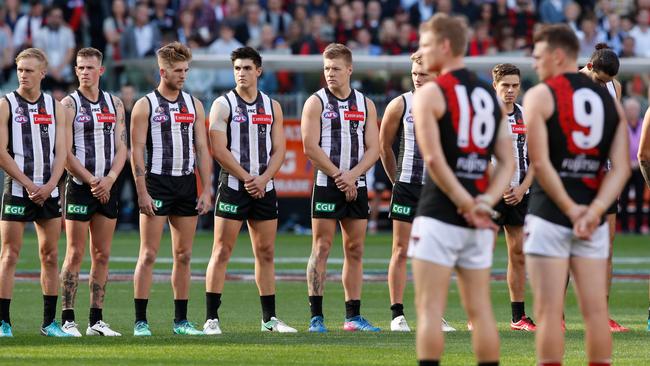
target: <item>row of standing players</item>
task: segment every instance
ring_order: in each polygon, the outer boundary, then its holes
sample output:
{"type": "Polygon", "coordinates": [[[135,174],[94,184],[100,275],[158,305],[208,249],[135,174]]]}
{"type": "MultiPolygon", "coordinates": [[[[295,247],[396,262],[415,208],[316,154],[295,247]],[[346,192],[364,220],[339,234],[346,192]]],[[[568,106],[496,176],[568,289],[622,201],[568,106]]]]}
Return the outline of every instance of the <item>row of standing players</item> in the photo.
{"type": "MultiPolygon", "coordinates": [[[[309,332],[326,332],[322,304],[327,259],[338,220],[342,229],[345,261],[343,272],[346,314],[343,329],[350,331],[379,331],[361,315],[362,256],[368,213],[365,173],[380,156],[388,174],[396,180],[389,213],[394,220],[394,252],[389,271],[393,330],[408,330],[401,301],[406,279],[405,250],[412,259],[418,316],[417,349],[420,364],[438,364],[442,350],[443,313],[451,270],[457,270],[461,295],[474,331],[475,351],[480,364],[498,364],[498,337],[489,299],[489,279],[496,216],[505,227],[510,247],[522,246],[522,216],[528,211],[524,250],[536,302],[538,357],[541,363],[562,362],[562,304],[568,273],[571,269],[586,320],[589,362],[610,362],[611,338],[607,324],[606,288],[609,235],[602,217],[630,174],[625,161],[626,139],[618,103],[596,80],[602,80],[599,70],[584,70],[591,78],[576,72],[577,39],[565,25],[545,28],[536,35],[535,69],[544,82],[530,90],[524,100],[525,119],[514,102],[519,86],[519,72],[509,64],[495,67],[495,85],[501,104],[490,86],[465,69],[462,58],[466,44],[466,30],[457,19],[437,14],[421,28],[419,53],[413,57],[412,75],[417,93],[407,93],[388,104],[380,135],[374,103],[350,86],[352,55],[347,47],[333,43],[323,52],[326,86],[306,100],[301,125],[305,152],[316,169],[312,201],[312,252],[306,269],[311,317],[309,332]],[[533,177],[528,170],[527,145],[538,178],[527,195],[533,177]],[[398,158],[388,148],[399,133],[400,151],[398,158]],[[603,175],[606,158],[612,161],[611,172],[603,175]],[[512,118],[508,124],[502,102],[512,118]],[[491,207],[503,199],[497,212],[491,207]],[[513,153],[519,160],[515,171],[513,153]]],[[[277,201],[272,179],[282,164],[285,148],[280,105],[257,89],[262,59],[254,49],[242,48],[231,53],[237,87],[212,103],[208,133],[202,122],[206,115],[200,102],[182,90],[191,57],[189,50],[176,42],[157,51],[161,80],[158,88],[138,101],[132,112],[132,162],[141,214],[140,252],[134,276],[135,336],[151,335],[146,313],[153,268],[165,222],[170,223],[174,262],[172,281],[175,309],[174,334],[221,334],[218,314],[227,264],[243,221],[247,221],[256,260],[256,277],[262,308],[261,331],[296,332],[276,316],[273,253],[277,223],[277,201]],[[210,189],[197,194],[194,171],[197,167],[203,187],[210,187],[210,153],[223,167],[215,202],[215,232],[213,250],[206,274],[206,321],[201,332],[187,320],[190,257],[197,216],[207,212],[212,202],[210,189]]],[[[64,99],[62,106],[39,91],[47,60],[40,50],[28,49],[16,57],[20,87],[0,102],[0,163],[7,174],[2,205],[2,259],[0,263],[0,334],[11,335],[9,309],[15,269],[25,222],[34,220],[39,238],[45,314],[41,333],[51,336],[80,336],[73,312],[79,269],[87,236],[91,232],[91,308],[86,335],[119,335],[101,319],[108,258],[118,208],[111,186],[126,160],[126,135],[122,102],[98,88],[102,54],[86,48],[76,58],[80,89],[64,99]],[[68,247],[60,279],[63,293],[63,328],[54,319],[58,289],[56,244],[60,229],[59,192],[55,186],[65,167],[69,170],[65,199],[68,247]]],[[[518,290],[511,287],[513,329],[534,330],[535,326],[523,309],[523,266],[519,265],[518,290]]]]}

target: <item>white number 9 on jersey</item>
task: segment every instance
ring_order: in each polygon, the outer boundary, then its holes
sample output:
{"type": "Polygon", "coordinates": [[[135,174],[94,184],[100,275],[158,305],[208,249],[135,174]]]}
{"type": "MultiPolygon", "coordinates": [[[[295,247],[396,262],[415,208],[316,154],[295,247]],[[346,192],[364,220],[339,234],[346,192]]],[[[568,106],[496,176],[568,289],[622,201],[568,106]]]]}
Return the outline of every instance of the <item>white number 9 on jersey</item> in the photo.
{"type": "Polygon", "coordinates": [[[457,145],[462,148],[469,148],[470,136],[475,146],[482,149],[488,147],[493,138],[496,127],[494,116],[494,109],[495,107],[492,96],[484,88],[478,87],[474,88],[471,95],[471,106],[474,114],[470,125],[470,98],[468,98],[467,90],[464,85],[455,85],[454,87],[458,101],[459,109],[458,138],[457,145]]]}
{"type": "Polygon", "coordinates": [[[602,100],[597,93],[590,89],[585,88],[581,88],[573,92],[573,110],[574,118],[577,124],[583,127],[590,128],[587,134],[581,131],[573,131],[571,136],[575,144],[580,148],[584,150],[593,148],[599,144],[603,136],[604,122],[604,108],[602,100]]]}

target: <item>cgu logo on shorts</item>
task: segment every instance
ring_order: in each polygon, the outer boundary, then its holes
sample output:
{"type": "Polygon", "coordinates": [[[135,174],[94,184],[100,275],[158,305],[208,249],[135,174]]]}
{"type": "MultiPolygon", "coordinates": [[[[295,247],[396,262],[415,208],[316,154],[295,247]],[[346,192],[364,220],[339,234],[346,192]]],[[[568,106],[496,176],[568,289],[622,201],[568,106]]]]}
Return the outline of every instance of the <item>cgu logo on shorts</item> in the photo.
{"type": "Polygon", "coordinates": [[[161,208],[163,206],[163,202],[162,200],[158,200],[154,199],[153,202],[154,207],[157,208],[161,208]]]}
{"type": "Polygon", "coordinates": [[[335,203],[320,202],[316,202],[315,205],[315,211],[320,212],[334,212],[335,210],[335,203]]]}
{"type": "Polygon", "coordinates": [[[238,206],[236,205],[226,203],[222,202],[219,202],[218,206],[218,210],[224,212],[234,214],[238,213],[237,212],[238,206]]]}
{"type": "Polygon", "coordinates": [[[25,214],[25,206],[6,205],[4,208],[4,214],[6,214],[22,216],[25,214]]]}
{"type": "Polygon", "coordinates": [[[88,206],[84,205],[67,204],[67,211],[65,211],[69,214],[87,214],[87,210],[88,206]]]}
{"type": "Polygon", "coordinates": [[[392,213],[402,215],[407,215],[407,216],[411,214],[412,207],[408,206],[404,206],[400,205],[394,203],[392,207],[392,213]]]}

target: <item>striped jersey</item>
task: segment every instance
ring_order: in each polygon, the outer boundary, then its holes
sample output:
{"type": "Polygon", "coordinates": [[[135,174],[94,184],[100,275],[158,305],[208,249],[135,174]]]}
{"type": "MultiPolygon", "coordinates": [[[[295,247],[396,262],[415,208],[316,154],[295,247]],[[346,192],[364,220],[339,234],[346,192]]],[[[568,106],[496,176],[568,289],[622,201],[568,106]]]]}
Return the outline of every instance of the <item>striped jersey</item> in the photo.
{"type": "Polygon", "coordinates": [[[175,101],[168,101],[157,89],[145,96],[150,104],[149,125],[147,140],[147,160],[146,164],[147,172],[159,175],[174,176],[184,176],[194,173],[195,159],[193,128],[196,120],[196,112],[193,97],[188,93],[181,91],[175,101]]]}
{"type": "MultiPolygon", "coordinates": [[[[5,96],[9,104],[10,111],[8,125],[8,151],[21,171],[37,186],[42,186],[50,180],[55,157],[56,119],[54,101],[51,95],[42,93],[38,99],[33,103],[20,96],[16,90],[5,96]]],[[[12,196],[21,197],[28,197],[28,193],[22,185],[7,174],[5,178],[4,192],[10,192],[12,196]]],[[[58,187],[52,191],[51,197],[59,197],[58,187]]]]}
{"type": "Polygon", "coordinates": [[[404,106],[404,110],[402,114],[399,132],[399,155],[397,159],[397,181],[405,183],[423,185],[425,176],[425,166],[415,136],[415,130],[414,121],[412,113],[412,105],[413,91],[402,94],[404,106]]]}
{"type": "MultiPolygon", "coordinates": [[[[258,176],[264,173],[268,167],[270,159],[272,146],[271,134],[274,120],[272,101],[267,95],[259,91],[254,102],[248,104],[234,89],[225,95],[218,98],[218,102],[229,107],[229,114],[227,132],[227,147],[241,167],[252,176],[258,176]]],[[[223,168],[220,177],[220,184],[225,184],[233,190],[244,190],[244,183],[223,168]]],[[[274,186],[272,178],[266,185],[266,192],[271,191],[274,186]]]]}
{"type": "Polygon", "coordinates": [[[617,99],[617,95],[613,80],[608,82],[606,83],[606,87],[611,96],[615,99],[617,99]]]}
{"type": "Polygon", "coordinates": [[[526,127],[523,120],[523,111],[521,106],[515,103],[513,113],[508,114],[509,130],[512,139],[513,153],[515,158],[516,166],[515,172],[511,180],[510,185],[512,187],[516,187],[522,184],[527,173],[529,165],[529,162],[527,146],[526,127]]]}
{"type": "MultiPolygon", "coordinates": [[[[358,91],[353,89],[349,96],[345,99],[340,99],[335,96],[325,87],[315,93],[323,106],[320,120],[321,132],[319,145],[337,168],[344,171],[348,171],[356,166],[363,157],[365,150],[365,126],[367,119],[367,107],[364,95],[358,91]]],[[[315,185],[325,187],[336,187],[335,180],[320,170],[316,170],[315,185]]],[[[364,172],[357,180],[357,187],[366,187],[366,176],[364,172]]]]}
{"type": "MultiPolygon", "coordinates": [[[[96,177],[103,177],[109,174],[116,151],[115,140],[115,127],[117,120],[116,109],[111,95],[100,89],[98,101],[91,101],[78,90],[70,95],[76,106],[76,111],[73,123],[73,142],[72,149],[75,156],[85,168],[96,177]]],[[[75,176],[74,183],[83,184],[75,176]]]]}

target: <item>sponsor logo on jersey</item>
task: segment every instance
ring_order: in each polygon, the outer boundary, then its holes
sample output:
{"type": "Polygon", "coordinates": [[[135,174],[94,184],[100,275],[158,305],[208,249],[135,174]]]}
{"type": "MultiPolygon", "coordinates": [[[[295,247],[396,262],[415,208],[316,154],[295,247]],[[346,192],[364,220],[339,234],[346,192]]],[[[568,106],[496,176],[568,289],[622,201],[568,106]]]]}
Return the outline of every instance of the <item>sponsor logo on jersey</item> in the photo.
{"type": "Polygon", "coordinates": [[[85,114],[81,114],[76,117],[76,121],[80,123],[86,123],[91,121],[92,119],[93,118],[89,115],[85,114]]]}
{"type": "Polygon", "coordinates": [[[246,122],[248,121],[248,117],[246,115],[242,114],[237,114],[232,117],[232,121],[237,123],[241,123],[246,122]]]}
{"type": "Polygon", "coordinates": [[[235,106],[234,111],[235,114],[244,114],[245,111],[244,110],[241,106],[235,106]]]}
{"type": "Polygon", "coordinates": [[[336,109],[334,105],[330,103],[327,103],[325,107],[325,109],[331,111],[335,111],[336,109]]]}
{"type": "Polygon", "coordinates": [[[14,111],[15,114],[21,115],[25,114],[24,110],[21,106],[17,107],[14,111]]]}
{"type": "Polygon", "coordinates": [[[53,123],[53,120],[52,115],[46,114],[36,114],[33,116],[34,120],[34,124],[35,124],[44,125],[42,124],[48,125],[53,123]]]}
{"type": "Polygon", "coordinates": [[[23,216],[25,213],[25,206],[7,205],[5,205],[4,210],[4,214],[23,216]]]}
{"type": "Polygon", "coordinates": [[[21,115],[17,115],[14,119],[15,122],[22,124],[28,122],[29,118],[27,116],[21,115]]]}
{"type": "Polygon", "coordinates": [[[266,124],[264,125],[272,124],[273,120],[272,116],[267,114],[255,114],[252,116],[252,120],[253,124],[266,124]]]}
{"type": "Polygon", "coordinates": [[[155,122],[161,123],[165,122],[169,120],[169,117],[165,114],[159,114],[154,116],[153,116],[152,120],[155,122]]]}
{"type": "Polygon", "coordinates": [[[116,115],[111,113],[100,113],[102,114],[97,114],[97,122],[102,123],[115,123],[116,121],[116,115]]]}
{"type": "Polygon", "coordinates": [[[69,204],[68,203],[66,212],[69,214],[83,214],[83,215],[87,214],[88,208],[89,207],[85,205],[81,205],[69,204]]]}
{"type": "Polygon", "coordinates": [[[526,125],[520,124],[514,124],[512,125],[511,126],[511,130],[513,134],[526,134],[526,125]]]}
{"type": "Polygon", "coordinates": [[[224,212],[228,213],[235,214],[237,213],[238,207],[237,205],[225,203],[223,202],[219,202],[218,206],[218,210],[224,212]]]}
{"type": "Polygon", "coordinates": [[[472,153],[465,157],[463,155],[457,159],[456,168],[457,176],[465,178],[473,179],[477,179],[482,177],[486,170],[489,162],[489,160],[482,157],[475,153],[472,153]]]}
{"type": "Polygon", "coordinates": [[[315,205],[315,211],[318,212],[326,212],[331,213],[335,211],[335,203],[321,202],[316,202],[315,205]]]}
{"type": "Polygon", "coordinates": [[[179,113],[175,114],[174,119],[176,123],[193,123],[195,119],[195,115],[194,114],[186,113],[179,113]]]}
{"type": "Polygon", "coordinates": [[[344,119],[348,120],[349,121],[357,121],[361,122],[365,120],[365,112],[355,111],[350,110],[352,111],[345,111],[344,114],[344,119]]]}
{"type": "Polygon", "coordinates": [[[585,154],[581,154],[573,158],[565,158],[562,162],[560,176],[578,176],[587,175],[592,176],[596,174],[601,168],[601,160],[587,158],[585,154]]]}
{"type": "Polygon", "coordinates": [[[393,203],[392,210],[391,208],[392,213],[402,215],[408,216],[411,214],[412,208],[413,207],[408,206],[404,206],[393,203]]]}
{"type": "Polygon", "coordinates": [[[160,200],[153,199],[153,204],[155,208],[160,208],[163,206],[163,202],[164,201],[160,200]]]}
{"type": "Polygon", "coordinates": [[[322,116],[325,119],[335,119],[339,116],[337,112],[333,111],[327,111],[323,113],[322,116]]]}
{"type": "Polygon", "coordinates": [[[164,108],[163,107],[159,105],[160,106],[157,106],[154,112],[157,114],[164,114],[166,112],[164,108]]]}

